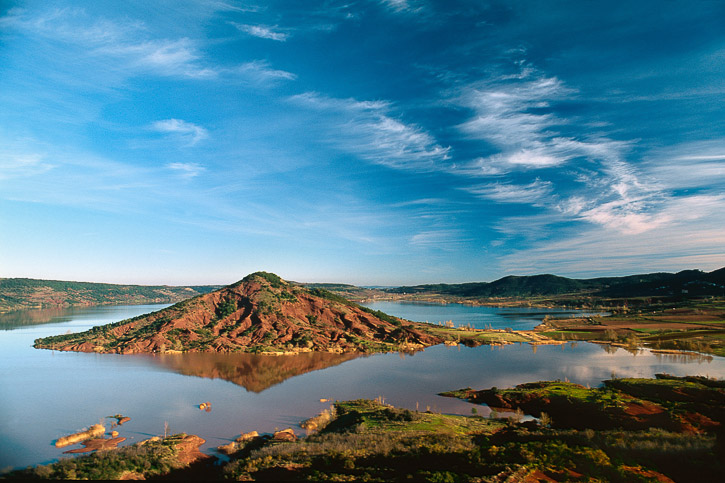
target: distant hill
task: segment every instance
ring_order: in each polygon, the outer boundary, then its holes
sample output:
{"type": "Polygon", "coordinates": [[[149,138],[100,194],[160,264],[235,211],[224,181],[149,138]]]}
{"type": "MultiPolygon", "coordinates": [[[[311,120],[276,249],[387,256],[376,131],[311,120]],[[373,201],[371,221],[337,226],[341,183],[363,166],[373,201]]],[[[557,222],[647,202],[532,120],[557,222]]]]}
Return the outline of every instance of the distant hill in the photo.
{"type": "Polygon", "coordinates": [[[383,293],[379,289],[375,288],[361,287],[349,284],[335,283],[303,283],[304,286],[311,289],[320,289],[332,292],[345,298],[352,301],[363,301],[374,297],[383,293]]]}
{"type": "Polygon", "coordinates": [[[376,352],[396,350],[413,350],[444,341],[420,330],[417,324],[399,319],[358,305],[340,296],[319,288],[308,288],[283,280],[275,274],[257,271],[236,283],[210,293],[197,296],[156,312],[119,322],[93,328],[85,332],[55,336],[36,340],[35,347],[56,350],[90,352],[139,353],[179,351],[198,352],[294,352],[316,351],[339,352],[376,352]]]}
{"type": "Polygon", "coordinates": [[[0,279],[0,313],[16,310],[33,308],[119,304],[132,304],[176,302],[217,289],[220,286],[157,286],[125,285],[67,281],[42,280],[23,278],[0,279]]]}
{"type": "Polygon", "coordinates": [[[400,287],[384,290],[390,294],[437,294],[446,296],[492,298],[501,297],[521,298],[535,296],[548,296],[568,294],[585,294],[604,297],[628,297],[690,295],[725,295],[725,268],[708,273],[697,270],[689,270],[676,273],[656,273],[616,277],[610,277],[587,279],[574,279],[547,274],[528,276],[508,276],[492,282],[476,282],[456,284],[432,284],[400,287]]]}

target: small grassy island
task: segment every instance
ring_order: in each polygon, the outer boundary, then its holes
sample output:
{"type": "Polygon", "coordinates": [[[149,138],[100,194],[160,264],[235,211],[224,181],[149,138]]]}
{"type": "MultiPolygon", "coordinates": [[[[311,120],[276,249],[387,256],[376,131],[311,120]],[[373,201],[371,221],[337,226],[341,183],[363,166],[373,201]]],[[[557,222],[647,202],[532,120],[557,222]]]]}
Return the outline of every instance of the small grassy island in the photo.
{"type": "Polygon", "coordinates": [[[171,478],[226,479],[251,481],[419,481],[538,482],[579,481],[648,482],[687,482],[718,481],[724,469],[725,381],[696,377],[658,375],[657,379],[613,379],[596,389],[559,381],[545,381],[520,385],[512,389],[460,390],[444,394],[477,402],[486,402],[510,414],[492,412],[490,417],[449,415],[396,408],[379,401],[363,400],[338,402],[318,416],[302,423],[312,434],[299,439],[291,429],[269,434],[246,433],[218,450],[230,458],[221,464],[195,450],[204,440],[184,434],[148,440],[135,445],[101,452],[9,474],[10,478],[60,479],[71,478],[110,479],[171,478]],[[538,419],[523,418],[524,413],[535,415],[538,419]]]}

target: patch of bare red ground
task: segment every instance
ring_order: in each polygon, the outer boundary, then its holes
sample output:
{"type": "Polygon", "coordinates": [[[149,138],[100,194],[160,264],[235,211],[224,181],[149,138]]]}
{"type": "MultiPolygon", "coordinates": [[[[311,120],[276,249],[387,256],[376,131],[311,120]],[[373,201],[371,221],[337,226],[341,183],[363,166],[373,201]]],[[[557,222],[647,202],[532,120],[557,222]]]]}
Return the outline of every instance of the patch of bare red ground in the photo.
{"type": "Polygon", "coordinates": [[[132,472],[125,472],[120,476],[119,480],[126,480],[124,481],[133,480],[145,480],[145,478],[143,474],[132,472]]]}
{"type": "Polygon", "coordinates": [[[583,477],[584,475],[575,471],[570,469],[566,469],[558,471],[548,471],[548,475],[547,473],[537,469],[527,474],[521,482],[522,483],[557,483],[563,481],[577,480],[583,477]]]}
{"type": "Polygon", "coordinates": [[[63,452],[68,454],[79,453],[88,453],[101,450],[107,450],[116,448],[121,443],[127,439],[124,437],[109,438],[111,439],[97,438],[88,440],[81,443],[83,447],[63,452]]]}
{"type": "Polygon", "coordinates": [[[645,417],[657,414],[661,414],[665,412],[664,408],[654,403],[652,403],[645,401],[639,403],[631,402],[627,402],[624,410],[625,414],[635,417],[645,417]]]}
{"type": "Polygon", "coordinates": [[[717,422],[702,414],[695,412],[686,412],[682,417],[685,430],[692,433],[704,433],[715,429],[721,426],[721,423],[717,422]]]}
{"type": "Polygon", "coordinates": [[[521,483],[558,483],[558,481],[550,477],[541,471],[539,470],[534,470],[526,475],[522,481],[521,479],[521,483]]]}
{"type": "Polygon", "coordinates": [[[633,402],[629,401],[625,403],[624,414],[632,419],[631,420],[639,424],[645,424],[652,427],[659,427],[670,428],[677,431],[696,432],[695,428],[690,425],[677,422],[672,420],[670,416],[663,407],[655,403],[646,401],[633,402]]]}
{"type": "Polygon", "coordinates": [[[201,461],[213,459],[213,457],[202,453],[198,448],[207,441],[197,435],[186,435],[176,446],[179,452],[177,457],[180,462],[187,465],[201,461]]]}
{"type": "Polygon", "coordinates": [[[647,478],[653,478],[662,483],[676,483],[671,479],[663,474],[653,470],[647,470],[640,467],[622,466],[621,469],[629,473],[630,473],[646,477],[647,478]]]}

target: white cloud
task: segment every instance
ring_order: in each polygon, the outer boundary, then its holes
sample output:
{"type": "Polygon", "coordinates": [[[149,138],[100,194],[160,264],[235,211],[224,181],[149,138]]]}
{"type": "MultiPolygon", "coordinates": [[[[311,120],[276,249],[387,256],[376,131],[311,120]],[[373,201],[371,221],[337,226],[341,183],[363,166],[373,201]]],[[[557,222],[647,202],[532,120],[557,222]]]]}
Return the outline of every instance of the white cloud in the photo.
{"type": "Polygon", "coordinates": [[[153,123],[152,122],[151,129],[158,132],[166,134],[171,134],[184,141],[186,146],[194,146],[200,141],[208,137],[208,132],[205,128],[189,122],[177,119],[167,119],[165,120],[160,120],[153,123]]]}
{"type": "Polygon", "coordinates": [[[645,234],[630,234],[613,233],[598,227],[578,235],[571,235],[564,239],[545,241],[532,249],[518,250],[501,258],[502,269],[507,272],[528,273],[554,273],[571,276],[582,275],[589,276],[631,273],[633,267],[642,272],[651,271],[694,269],[713,270],[725,266],[725,252],[721,242],[725,237],[725,229],[713,227],[704,229],[700,226],[682,226],[675,228],[660,227],[645,234]],[[692,236],[692,229],[696,230],[697,236],[692,236]]]}
{"type": "Polygon", "coordinates": [[[598,205],[592,208],[579,213],[581,219],[613,229],[626,234],[637,234],[646,232],[658,227],[669,222],[669,219],[656,213],[652,214],[644,212],[638,211],[636,207],[631,204],[627,204],[620,202],[611,202],[598,205]]]}
{"type": "MultiPolygon", "coordinates": [[[[630,213],[614,219],[627,221],[623,230],[610,230],[611,226],[603,222],[583,231],[571,228],[565,231],[556,231],[566,235],[551,237],[551,228],[545,228],[539,235],[540,240],[531,249],[517,250],[503,257],[502,266],[505,271],[527,273],[547,272],[565,275],[583,274],[590,276],[597,274],[630,273],[633,265],[641,271],[676,270],[698,268],[712,271],[725,265],[725,246],[722,242],[725,238],[725,195],[694,195],[663,200],[652,214],[630,213]],[[636,230],[641,225],[645,225],[643,230],[636,230]]],[[[527,225],[526,221],[517,222],[515,218],[501,224],[509,230],[518,225],[527,225]]],[[[551,219],[552,224],[561,220],[551,219]]]]}
{"type": "Polygon", "coordinates": [[[459,248],[464,241],[462,231],[455,229],[439,229],[437,230],[428,230],[420,232],[412,236],[409,241],[410,245],[417,248],[428,249],[453,250],[459,248]]]}
{"type": "Polygon", "coordinates": [[[416,125],[408,124],[391,116],[392,107],[384,101],[358,101],[354,99],[338,99],[326,97],[315,93],[306,93],[291,97],[290,101],[300,106],[323,112],[328,116],[329,142],[368,161],[397,169],[410,169],[420,171],[435,171],[441,169],[441,162],[446,161],[450,158],[450,148],[441,146],[432,135],[416,125]]]}
{"type": "Polygon", "coordinates": [[[235,22],[231,22],[237,29],[250,35],[255,37],[283,42],[287,40],[289,36],[287,33],[280,31],[277,26],[272,27],[263,25],[240,24],[235,22]]]}
{"type": "Polygon", "coordinates": [[[577,93],[555,77],[536,77],[536,72],[531,67],[525,67],[520,75],[503,77],[487,82],[470,85],[463,89],[456,102],[473,111],[473,116],[457,127],[471,138],[481,140],[496,148],[498,152],[475,160],[459,167],[457,173],[472,176],[504,175],[512,171],[551,168],[565,165],[577,157],[600,162],[619,158],[630,143],[590,135],[585,141],[557,133],[557,127],[572,124],[569,120],[555,115],[551,103],[570,98],[577,93]]]}
{"type": "Polygon", "coordinates": [[[175,162],[165,165],[170,169],[176,172],[183,178],[190,179],[195,177],[202,173],[205,169],[204,167],[196,163],[191,163],[175,162]]]}
{"type": "Polygon", "coordinates": [[[542,110],[548,107],[551,100],[560,99],[571,92],[557,78],[542,78],[531,81],[519,82],[507,82],[501,85],[468,86],[459,102],[473,110],[475,114],[473,118],[458,127],[473,138],[486,140],[504,149],[527,147],[545,138],[546,134],[543,130],[563,122],[550,113],[532,113],[532,109],[542,110]]]}
{"type": "Polygon", "coordinates": [[[548,167],[557,165],[561,163],[561,159],[542,152],[538,152],[531,150],[522,149],[509,155],[506,160],[509,164],[516,165],[520,165],[534,167],[548,167]]]}
{"type": "Polygon", "coordinates": [[[46,161],[44,156],[38,153],[29,153],[25,152],[21,153],[7,151],[0,147],[0,180],[33,176],[44,173],[54,168],[53,164],[46,161]]]}
{"type": "Polygon", "coordinates": [[[408,13],[421,11],[423,8],[421,0],[380,0],[380,3],[387,8],[395,12],[399,13],[404,12],[408,12],[408,13]]]}
{"type": "MultiPolygon", "coordinates": [[[[149,194],[156,189],[167,189],[159,185],[153,169],[143,168],[126,163],[116,162],[87,152],[79,151],[69,146],[50,145],[41,141],[26,139],[17,144],[25,144],[24,148],[18,146],[17,152],[26,154],[12,158],[10,177],[0,177],[0,193],[3,198],[24,202],[83,207],[109,211],[132,210],[152,201],[154,197],[149,194]],[[34,144],[42,146],[42,154],[30,154],[34,144]]],[[[0,162],[4,158],[0,154],[0,162]]]]}
{"type": "Polygon", "coordinates": [[[633,234],[642,233],[671,222],[670,218],[661,214],[662,208],[669,198],[658,183],[650,177],[641,175],[630,165],[622,161],[610,160],[603,162],[598,172],[585,175],[579,180],[586,185],[583,190],[560,203],[557,207],[562,213],[624,233],[633,234]]]}
{"type": "Polygon", "coordinates": [[[672,222],[661,214],[662,204],[667,198],[663,185],[650,173],[636,169],[624,159],[633,142],[613,140],[597,134],[581,139],[562,135],[557,131],[573,122],[556,115],[551,103],[571,98],[577,92],[567,87],[557,78],[540,76],[530,67],[521,76],[508,76],[465,88],[458,102],[474,111],[473,117],[458,127],[470,137],[482,140],[500,151],[455,167],[451,172],[471,178],[494,177],[508,179],[513,171],[557,169],[557,174],[534,185],[517,187],[509,183],[480,185],[466,190],[477,196],[501,202],[535,203],[545,206],[573,219],[585,221],[622,233],[642,233],[672,222]],[[545,199],[555,189],[560,196],[545,199]]]}
{"type": "Polygon", "coordinates": [[[117,43],[100,47],[94,53],[106,55],[127,61],[129,67],[150,71],[157,74],[167,76],[177,76],[195,78],[215,78],[219,73],[217,69],[201,65],[199,50],[195,42],[187,38],[173,40],[165,39],[158,39],[140,42],[117,43]]]}
{"type": "Polygon", "coordinates": [[[149,71],[158,75],[203,78],[215,77],[217,73],[215,69],[202,65],[197,42],[188,38],[171,39],[149,38],[149,29],[144,23],[126,20],[112,20],[101,18],[92,18],[81,8],[66,8],[49,10],[39,14],[31,15],[20,9],[13,10],[5,17],[0,20],[0,25],[6,25],[57,42],[61,42],[78,49],[77,54],[98,62],[98,69],[105,71],[128,74],[140,71],[149,71]]]}
{"type": "MultiPolygon", "coordinates": [[[[21,9],[14,9],[0,19],[0,26],[14,28],[56,43],[62,42],[69,48],[68,53],[76,64],[79,58],[84,58],[91,76],[114,76],[118,79],[141,74],[198,79],[215,79],[222,76],[237,75],[257,85],[282,79],[295,79],[295,75],[288,72],[273,69],[265,62],[257,61],[247,62],[235,67],[210,64],[204,57],[202,41],[190,37],[172,38],[153,37],[151,27],[142,22],[91,17],[82,8],[50,10],[32,15],[21,9]]],[[[268,39],[283,40],[284,34],[269,30],[266,34],[268,39]]],[[[213,2],[208,7],[227,9],[223,4],[213,2]]],[[[264,30],[255,30],[256,34],[264,35],[264,30]]],[[[102,84],[109,84],[107,79],[102,84]]]]}
{"type": "Polygon", "coordinates": [[[547,181],[543,181],[538,178],[530,184],[522,185],[503,183],[482,184],[462,189],[480,198],[494,201],[500,203],[512,203],[539,204],[551,195],[552,191],[552,183],[547,181]]]}
{"type": "Polygon", "coordinates": [[[259,85],[270,85],[279,80],[292,80],[296,79],[296,75],[287,71],[274,69],[269,66],[268,62],[264,61],[253,61],[241,65],[235,70],[240,74],[254,84],[259,85]]]}
{"type": "Polygon", "coordinates": [[[649,154],[642,167],[648,174],[664,186],[672,190],[697,188],[721,191],[725,183],[725,140],[718,140],[704,142],[689,143],[655,151],[649,154]]]}

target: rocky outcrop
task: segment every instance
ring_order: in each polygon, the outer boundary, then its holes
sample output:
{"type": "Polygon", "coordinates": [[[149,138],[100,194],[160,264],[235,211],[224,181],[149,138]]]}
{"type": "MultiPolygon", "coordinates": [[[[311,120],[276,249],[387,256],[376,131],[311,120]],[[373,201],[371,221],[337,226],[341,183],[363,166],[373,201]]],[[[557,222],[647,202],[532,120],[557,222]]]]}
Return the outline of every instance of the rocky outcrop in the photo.
{"type": "Polygon", "coordinates": [[[36,340],[35,347],[64,351],[129,353],[200,352],[216,352],[295,353],[313,351],[342,352],[376,352],[396,350],[414,350],[443,342],[440,338],[422,331],[420,325],[365,308],[322,289],[311,289],[283,280],[276,275],[265,272],[256,272],[236,283],[213,292],[195,297],[154,313],[91,329],[83,333],[62,335],[36,340]]]}

